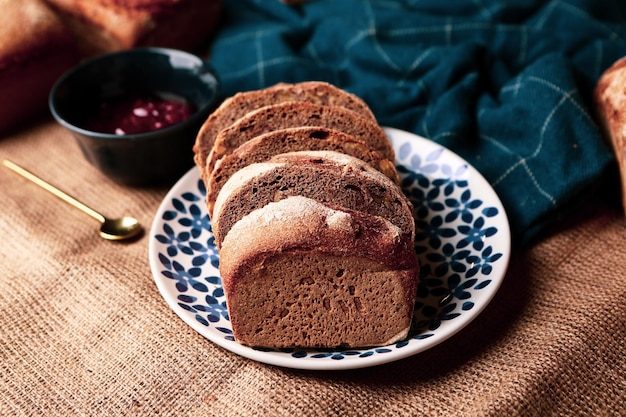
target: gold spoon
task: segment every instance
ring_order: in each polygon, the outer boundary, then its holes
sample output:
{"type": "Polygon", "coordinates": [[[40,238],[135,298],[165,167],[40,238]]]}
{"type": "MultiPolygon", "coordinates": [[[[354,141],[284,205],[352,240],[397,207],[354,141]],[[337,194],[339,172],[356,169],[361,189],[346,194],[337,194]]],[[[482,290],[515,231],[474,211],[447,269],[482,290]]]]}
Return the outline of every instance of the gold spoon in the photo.
{"type": "Polygon", "coordinates": [[[18,174],[33,182],[54,195],[82,211],[97,220],[101,223],[100,232],[100,236],[109,240],[120,240],[129,239],[138,236],[143,230],[137,219],[130,217],[124,217],[113,219],[107,218],[101,214],[43,180],[24,168],[6,159],[2,162],[5,166],[18,174]]]}

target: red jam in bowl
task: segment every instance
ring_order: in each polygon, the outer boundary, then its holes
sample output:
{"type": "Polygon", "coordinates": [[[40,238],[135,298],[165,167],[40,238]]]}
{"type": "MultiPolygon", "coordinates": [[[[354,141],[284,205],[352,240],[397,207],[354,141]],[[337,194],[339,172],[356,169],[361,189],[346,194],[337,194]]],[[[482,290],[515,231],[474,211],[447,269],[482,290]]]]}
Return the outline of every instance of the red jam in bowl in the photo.
{"type": "Polygon", "coordinates": [[[143,133],[161,129],[181,122],[191,116],[194,111],[193,106],[183,99],[173,99],[157,97],[137,98],[130,98],[126,97],[102,102],[97,116],[89,121],[88,128],[93,131],[121,135],[143,133]]]}

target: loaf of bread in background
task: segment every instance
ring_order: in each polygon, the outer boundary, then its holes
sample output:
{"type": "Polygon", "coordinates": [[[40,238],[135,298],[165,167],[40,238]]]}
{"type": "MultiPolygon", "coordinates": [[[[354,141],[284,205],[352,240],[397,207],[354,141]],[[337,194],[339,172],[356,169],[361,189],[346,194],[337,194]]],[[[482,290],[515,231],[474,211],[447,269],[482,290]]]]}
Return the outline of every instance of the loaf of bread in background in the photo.
{"type": "Polygon", "coordinates": [[[74,40],[70,33],[57,16],[40,0],[0,0],[0,95],[2,107],[0,111],[0,134],[15,128],[31,118],[44,113],[47,108],[47,100],[51,87],[60,75],[77,63],[79,58],[76,49],[74,40]]]}
{"type": "Polygon", "coordinates": [[[129,48],[145,46],[166,47],[194,51],[208,43],[218,24],[221,8],[221,0],[0,0],[0,97],[3,107],[0,113],[0,134],[17,127],[47,110],[48,96],[55,81],[81,59],[100,54],[129,48]]]}
{"type": "Polygon", "coordinates": [[[595,110],[604,133],[611,144],[619,166],[622,188],[622,202],[625,213],[626,211],[626,56],[616,62],[604,72],[597,84],[594,92],[595,110]]]}
{"type": "Polygon", "coordinates": [[[216,28],[221,7],[221,0],[46,0],[59,15],[76,36],[82,52],[86,55],[92,55],[141,46],[157,46],[188,50],[194,50],[204,44],[216,28]]]}
{"type": "Polygon", "coordinates": [[[335,207],[299,195],[270,203],[248,215],[235,224],[224,240],[220,255],[220,271],[226,296],[232,329],[236,340],[246,345],[284,348],[303,347],[351,347],[384,346],[406,338],[411,324],[419,272],[418,261],[410,238],[390,222],[380,217],[335,207]]]}

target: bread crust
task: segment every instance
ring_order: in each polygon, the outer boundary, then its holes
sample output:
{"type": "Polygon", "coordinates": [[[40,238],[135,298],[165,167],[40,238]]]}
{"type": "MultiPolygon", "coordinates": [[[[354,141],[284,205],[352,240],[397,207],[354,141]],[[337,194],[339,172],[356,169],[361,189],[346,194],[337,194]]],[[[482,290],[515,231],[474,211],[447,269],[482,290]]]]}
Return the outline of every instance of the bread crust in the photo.
{"type": "Polygon", "coordinates": [[[415,228],[412,205],[397,185],[388,178],[359,159],[333,151],[300,151],[276,155],[267,162],[249,165],[234,174],[224,185],[215,203],[212,219],[215,241],[218,248],[233,225],[242,217],[272,201],[276,201],[295,195],[309,197],[321,202],[333,203],[352,210],[356,210],[383,217],[395,224],[412,240],[415,234],[415,228]]]}
{"type": "Polygon", "coordinates": [[[259,108],[288,101],[302,101],[326,105],[333,105],[347,108],[375,121],[375,117],[365,102],[357,96],[326,82],[318,81],[308,81],[295,84],[282,83],[263,89],[237,93],[223,101],[221,105],[209,116],[199,131],[194,145],[195,159],[196,164],[201,168],[201,172],[205,171],[208,156],[220,131],[231,125],[248,113],[259,108]]]}
{"type": "Polygon", "coordinates": [[[193,50],[202,45],[215,29],[221,6],[221,0],[46,0],[58,13],[65,23],[74,33],[79,42],[82,53],[88,56],[141,46],[158,46],[189,50],[193,50]]]}
{"type": "Polygon", "coordinates": [[[622,192],[622,204],[624,212],[626,213],[626,56],[617,61],[603,73],[598,81],[594,90],[594,101],[595,109],[601,129],[607,140],[611,145],[618,163],[620,173],[622,192]]]}
{"type": "Polygon", "coordinates": [[[11,129],[30,118],[43,113],[47,108],[47,97],[54,82],[66,71],[78,62],[79,58],[74,39],[58,17],[41,0],[0,0],[0,73],[0,88],[4,105],[0,114],[0,132],[11,129]]]}
{"type": "Polygon", "coordinates": [[[319,127],[325,127],[343,132],[365,141],[375,150],[381,153],[386,159],[395,160],[395,155],[390,142],[384,131],[377,123],[343,107],[322,105],[305,102],[286,102],[278,104],[266,106],[248,113],[236,122],[219,133],[208,157],[204,175],[209,175],[218,160],[231,153],[245,142],[259,135],[272,131],[286,128],[306,126],[319,127]]]}
{"type": "Polygon", "coordinates": [[[0,114],[0,131],[8,130],[27,120],[44,113],[47,108],[48,94],[55,81],[65,72],[77,64],[80,59],[107,52],[142,46],[157,46],[193,50],[207,41],[216,26],[221,4],[221,0],[0,0],[0,89],[4,103],[9,103],[0,114]]]}
{"type": "Polygon", "coordinates": [[[356,347],[386,345],[406,337],[411,323],[419,272],[419,262],[413,249],[412,241],[395,226],[383,218],[327,205],[301,196],[296,196],[267,205],[243,218],[231,229],[220,252],[220,270],[235,338],[243,344],[276,347],[356,347]]]}
{"type": "Polygon", "coordinates": [[[367,143],[352,136],[335,130],[319,127],[296,127],[271,132],[258,136],[243,144],[230,154],[218,160],[215,167],[211,172],[206,181],[207,194],[206,199],[209,215],[212,215],[215,201],[223,185],[234,173],[250,164],[265,161],[278,154],[297,151],[312,150],[331,150],[344,153],[362,160],[391,179],[395,184],[399,184],[399,177],[393,162],[383,157],[379,152],[372,150],[367,143]]]}

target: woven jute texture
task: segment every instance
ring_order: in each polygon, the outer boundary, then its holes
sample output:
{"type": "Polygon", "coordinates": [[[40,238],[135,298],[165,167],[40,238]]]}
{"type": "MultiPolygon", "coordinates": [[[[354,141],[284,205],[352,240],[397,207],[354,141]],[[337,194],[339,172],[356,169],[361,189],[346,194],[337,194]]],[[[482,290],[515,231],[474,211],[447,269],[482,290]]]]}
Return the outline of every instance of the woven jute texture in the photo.
{"type": "MultiPolygon", "coordinates": [[[[0,171],[0,268],[0,416],[315,416],[626,416],[626,224],[617,204],[595,203],[528,248],[516,251],[501,289],[483,313],[460,333],[428,351],[394,363],[366,369],[331,372],[300,371],[264,365],[225,351],[190,329],[168,307],[156,288],[148,263],[148,236],[123,245],[98,238],[96,222],[3,167],[0,171]]],[[[108,215],[133,214],[148,228],[169,187],[136,189],[113,184],[85,161],[72,138],[52,121],[46,122],[0,139],[0,157],[13,159],[108,215]]]]}

